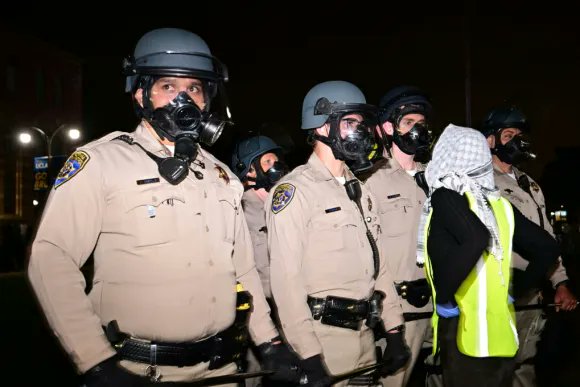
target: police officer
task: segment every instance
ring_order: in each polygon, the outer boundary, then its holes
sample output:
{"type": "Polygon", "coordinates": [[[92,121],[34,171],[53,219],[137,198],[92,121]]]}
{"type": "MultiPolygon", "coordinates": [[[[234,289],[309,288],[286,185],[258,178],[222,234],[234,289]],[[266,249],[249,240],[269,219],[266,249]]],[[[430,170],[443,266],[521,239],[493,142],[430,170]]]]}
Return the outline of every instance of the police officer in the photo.
{"type": "Polygon", "coordinates": [[[401,367],[408,360],[408,350],[404,342],[402,313],[385,260],[377,246],[381,228],[375,198],[352,174],[372,167],[368,155],[373,145],[371,133],[376,124],[376,108],[367,104],[363,93],[353,84],[342,81],[328,81],[315,86],[305,95],[302,111],[302,129],[308,131],[308,142],[313,145],[313,151],[307,163],[298,167],[284,177],[271,193],[266,207],[271,267],[271,286],[285,336],[290,344],[303,360],[302,367],[311,386],[329,386],[329,374],[343,373],[375,362],[375,348],[372,327],[390,343],[384,358],[384,373],[391,372],[401,367]]]}
{"type": "MultiPolygon", "coordinates": [[[[259,135],[247,138],[237,143],[232,156],[231,167],[244,186],[244,193],[242,197],[242,205],[253,245],[255,262],[265,295],[272,309],[272,315],[275,316],[275,306],[271,300],[270,275],[270,262],[267,244],[267,231],[264,204],[269,191],[272,187],[288,170],[285,164],[281,159],[282,148],[268,137],[259,135]]],[[[254,347],[247,352],[248,371],[256,371],[260,369],[258,361],[254,353],[254,347]]],[[[246,380],[246,387],[257,386],[268,381],[262,381],[259,377],[246,380]]]]}
{"type": "MultiPolygon", "coordinates": [[[[529,124],[524,114],[518,109],[514,107],[499,107],[490,111],[484,120],[481,131],[487,138],[488,143],[491,149],[495,181],[503,196],[522,212],[526,217],[546,230],[553,235],[553,230],[546,216],[544,196],[538,184],[528,175],[515,166],[522,162],[536,157],[530,150],[530,144],[525,135],[529,133],[529,124]]],[[[536,354],[536,346],[545,323],[541,309],[519,311],[516,317],[520,347],[516,358],[517,366],[514,382],[514,386],[535,386],[535,376],[533,360],[536,354]]],[[[557,309],[568,311],[575,309],[577,300],[568,287],[568,277],[559,257],[557,267],[550,276],[550,280],[555,290],[555,296],[554,303],[562,305],[557,309]]],[[[512,263],[517,287],[517,273],[526,269],[528,262],[514,252],[512,263]]],[[[516,304],[538,304],[538,293],[516,300],[516,304]]]]}
{"type": "Polygon", "coordinates": [[[254,247],[254,255],[258,272],[260,276],[266,297],[271,299],[269,260],[267,245],[267,231],[264,204],[269,191],[272,187],[288,170],[287,166],[281,159],[282,148],[268,137],[259,135],[247,138],[239,142],[234,149],[231,166],[233,170],[244,186],[244,193],[242,197],[242,205],[254,247]]]}
{"type": "MultiPolygon", "coordinates": [[[[430,289],[425,279],[424,271],[416,263],[417,230],[422,206],[426,197],[425,193],[415,180],[416,172],[424,171],[425,165],[414,158],[419,157],[423,160],[428,155],[431,142],[431,134],[427,124],[427,119],[431,111],[431,103],[420,89],[410,86],[399,86],[390,90],[381,98],[379,106],[379,116],[380,128],[387,139],[385,151],[386,162],[374,171],[365,184],[377,199],[378,210],[382,228],[381,239],[383,254],[387,258],[387,270],[393,277],[403,311],[407,313],[424,313],[433,311],[430,302],[430,289]]],[[[401,386],[406,385],[423,344],[430,336],[429,319],[423,318],[405,322],[405,338],[410,348],[412,355],[406,366],[397,373],[382,380],[384,386],[401,386]]]]}
{"type": "Polygon", "coordinates": [[[181,29],[166,28],[149,31],[137,43],[134,55],[123,64],[127,75],[126,91],[131,93],[141,123],[132,133],[114,132],[80,148],[70,156],[54,183],[32,249],[28,275],[50,325],[89,386],[141,385],[144,376],[159,382],[184,381],[237,372],[235,361],[243,351],[243,327],[251,301],[250,335],[263,351],[268,368],[290,363],[291,354],[280,342],[277,331],[272,323],[253,258],[250,237],[240,204],[242,185],[226,166],[200,146],[214,143],[224,127],[224,121],[215,109],[227,77],[226,69],[210,52],[205,42],[197,35],[181,29]],[[95,271],[92,289],[87,296],[81,268],[92,252],[94,256],[95,271]]]}

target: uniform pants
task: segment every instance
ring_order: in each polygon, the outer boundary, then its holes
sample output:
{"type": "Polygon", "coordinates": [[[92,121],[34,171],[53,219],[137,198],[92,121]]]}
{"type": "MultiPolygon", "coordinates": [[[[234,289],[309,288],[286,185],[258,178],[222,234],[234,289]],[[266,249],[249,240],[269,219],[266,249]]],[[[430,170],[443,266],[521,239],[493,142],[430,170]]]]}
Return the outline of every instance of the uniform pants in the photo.
{"type": "Polygon", "coordinates": [[[458,349],[456,341],[459,317],[452,318],[440,318],[438,323],[441,361],[443,376],[443,382],[446,387],[511,387],[513,379],[515,364],[515,357],[496,357],[478,358],[464,355],[458,349]]]}
{"type": "MultiPolygon", "coordinates": [[[[410,321],[405,323],[405,340],[411,351],[411,357],[407,365],[396,373],[380,380],[384,387],[401,387],[406,385],[410,377],[417,359],[425,341],[431,336],[429,333],[431,329],[430,324],[430,319],[419,319],[421,320],[410,321]]],[[[382,339],[379,343],[383,351],[384,351],[386,344],[386,340],[382,339]]]]}
{"type": "MultiPolygon", "coordinates": [[[[213,370],[208,370],[209,362],[204,362],[196,365],[187,367],[165,366],[160,366],[156,367],[157,374],[160,377],[159,382],[184,382],[191,381],[195,379],[203,378],[226,375],[237,373],[237,367],[235,363],[231,363],[226,365],[221,368],[213,370]]],[[[147,364],[134,362],[126,360],[121,360],[120,365],[133,373],[142,376],[147,376],[149,365],[147,364]]],[[[221,386],[235,387],[238,385],[236,384],[229,384],[221,386]]]]}
{"type": "MultiPolygon", "coordinates": [[[[246,372],[256,372],[261,370],[261,366],[254,352],[254,348],[249,348],[247,352],[247,368],[246,372]]],[[[261,378],[256,378],[246,379],[245,384],[246,387],[257,387],[261,385],[261,378]]]]}
{"type": "MultiPolygon", "coordinates": [[[[537,345],[540,339],[541,333],[545,325],[545,321],[542,310],[526,310],[516,312],[516,321],[519,343],[519,348],[516,357],[516,369],[513,382],[513,387],[533,387],[537,385],[534,365],[534,361],[537,351],[537,345]]],[[[534,299],[532,303],[537,303],[537,299],[534,299]]]]}
{"type": "MultiPolygon", "coordinates": [[[[364,326],[359,331],[326,325],[314,320],[314,329],[323,351],[323,359],[329,372],[334,375],[351,371],[358,368],[376,363],[376,356],[374,336],[371,330],[364,326]]],[[[348,380],[340,383],[335,384],[335,386],[348,386],[348,380]]]]}

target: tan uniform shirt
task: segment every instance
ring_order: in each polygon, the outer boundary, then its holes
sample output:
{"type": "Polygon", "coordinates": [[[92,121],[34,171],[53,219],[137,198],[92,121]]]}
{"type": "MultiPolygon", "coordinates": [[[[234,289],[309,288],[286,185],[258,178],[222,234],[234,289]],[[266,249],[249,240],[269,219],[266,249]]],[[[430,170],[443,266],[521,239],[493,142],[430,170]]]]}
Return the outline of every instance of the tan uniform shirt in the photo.
{"type": "MultiPolygon", "coordinates": [[[[114,353],[100,326],[117,319],[121,331],[143,339],[174,342],[195,341],[217,333],[232,324],[235,316],[236,279],[253,294],[254,308],[250,321],[250,332],[258,344],[274,337],[277,333],[271,321],[254,262],[250,238],[240,205],[242,186],[226,166],[201,149],[192,168],[204,174],[200,181],[191,172],[183,182],[175,186],[168,183],[159,175],[156,164],[137,146],[112,139],[123,133],[115,132],[80,148],[67,162],[59,178],[67,173],[73,176],[51,191],[32,250],[28,275],[52,328],[82,373],[114,353]],[[93,286],[88,298],[84,293],[85,283],[80,269],[94,249],[95,270],[93,286]]],[[[130,136],[155,155],[168,156],[168,151],[142,125],[130,136]]]]}
{"type": "MultiPolygon", "coordinates": [[[[544,228],[553,236],[553,231],[546,214],[545,201],[543,193],[538,184],[532,178],[528,176],[530,183],[530,188],[533,198],[519,186],[516,180],[509,175],[504,173],[494,166],[494,176],[496,185],[500,189],[501,195],[510,201],[522,214],[535,223],[541,225],[538,207],[540,209],[544,224],[544,228]]],[[[565,269],[562,264],[561,258],[559,258],[557,267],[550,278],[553,285],[568,279],[565,269]]],[[[528,262],[515,252],[513,252],[512,267],[522,270],[526,269],[528,262]]],[[[513,167],[516,178],[525,174],[525,173],[513,167]]]]}
{"type": "MultiPolygon", "coordinates": [[[[348,198],[345,188],[332,175],[316,155],[312,154],[307,163],[293,170],[279,185],[286,184],[288,195],[285,199],[277,198],[273,188],[266,204],[266,212],[271,263],[271,281],[272,291],[287,340],[299,355],[306,358],[322,353],[322,347],[314,331],[312,314],[307,304],[307,295],[322,298],[330,295],[355,299],[365,299],[371,296],[375,289],[383,291],[388,296],[384,302],[383,319],[388,330],[403,323],[402,313],[393,284],[393,279],[388,275],[384,258],[380,260],[380,272],[377,280],[373,280],[374,270],[372,251],[366,235],[365,220],[376,240],[380,231],[376,202],[366,187],[362,186],[361,202],[364,213],[364,219],[355,203],[348,198]]],[[[349,172],[347,180],[353,178],[349,172]]]]}
{"type": "Polygon", "coordinates": [[[254,256],[257,270],[261,280],[264,293],[267,297],[271,297],[270,280],[270,262],[267,243],[267,235],[266,218],[264,206],[264,202],[256,193],[254,189],[250,189],[245,191],[242,197],[242,205],[253,244],[254,256]]]}
{"type": "MultiPolygon", "coordinates": [[[[426,197],[423,190],[417,185],[413,177],[406,172],[394,158],[390,158],[384,165],[373,173],[367,180],[365,184],[377,199],[382,230],[381,237],[381,243],[388,270],[396,282],[417,280],[425,277],[424,269],[416,265],[418,226],[422,207],[426,197]]],[[[401,298],[401,304],[405,312],[432,311],[432,306],[430,302],[424,308],[416,308],[401,298]]],[[[417,171],[424,171],[424,165],[417,163],[417,171]]]]}

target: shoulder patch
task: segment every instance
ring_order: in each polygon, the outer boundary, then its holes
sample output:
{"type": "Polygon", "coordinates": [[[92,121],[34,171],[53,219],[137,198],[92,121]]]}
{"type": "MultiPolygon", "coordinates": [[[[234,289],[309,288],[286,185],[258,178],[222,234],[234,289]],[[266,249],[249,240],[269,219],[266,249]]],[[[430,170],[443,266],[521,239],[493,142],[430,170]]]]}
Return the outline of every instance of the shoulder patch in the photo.
{"type": "Polygon", "coordinates": [[[271,209],[274,214],[276,214],[283,210],[287,205],[291,202],[295,192],[296,188],[295,186],[289,183],[284,183],[279,185],[278,185],[273,195],[271,209]]]}
{"type": "Polygon", "coordinates": [[[84,168],[90,159],[90,156],[86,152],[82,151],[75,151],[67,160],[60,171],[55,180],[54,185],[55,189],[68,181],[84,168]]]}

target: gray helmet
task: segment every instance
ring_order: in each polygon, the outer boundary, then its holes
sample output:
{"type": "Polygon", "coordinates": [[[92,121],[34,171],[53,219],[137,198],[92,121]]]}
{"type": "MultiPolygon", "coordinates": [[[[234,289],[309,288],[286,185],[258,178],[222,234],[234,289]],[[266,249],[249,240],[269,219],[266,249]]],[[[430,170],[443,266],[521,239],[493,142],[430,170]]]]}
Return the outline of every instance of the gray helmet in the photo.
{"type": "Polygon", "coordinates": [[[303,102],[302,113],[302,129],[312,129],[320,127],[325,124],[332,113],[339,111],[357,110],[356,105],[366,105],[366,100],[364,95],[360,89],[351,83],[344,81],[327,81],[314,86],[306,95],[303,102]]]}
{"type": "Polygon", "coordinates": [[[226,82],[228,79],[226,67],[216,58],[212,56],[207,44],[198,35],[185,30],[173,28],[163,28],[150,31],[143,35],[136,45],[133,56],[125,59],[123,63],[123,69],[126,76],[126,92],[134,92],[138,85],[139,76],[172,76],[198,78],[215,82],[219,81],[226,82]]]}
{"type": "Polygon", "coordinates": [[[241,181],[244,179],[250,168],[251,163],[260,155],[270,152],[277,152],[281,151],[281,147],[276,144],[273,140],[268,137],[259,135],[259,136],[249,137],[239,142],[235,147],[232,157],[231,168],[241,181]]]}

